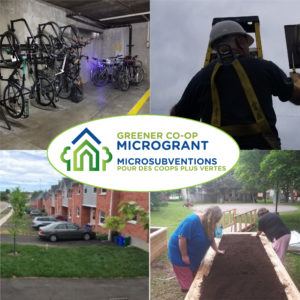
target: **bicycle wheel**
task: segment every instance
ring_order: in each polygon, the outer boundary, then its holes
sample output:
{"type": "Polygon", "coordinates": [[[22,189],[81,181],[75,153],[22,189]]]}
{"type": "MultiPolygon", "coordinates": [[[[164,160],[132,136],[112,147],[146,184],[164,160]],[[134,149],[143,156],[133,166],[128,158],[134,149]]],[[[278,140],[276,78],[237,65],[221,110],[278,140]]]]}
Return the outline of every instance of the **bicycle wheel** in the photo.
{"type": "Polygon", "coordinates": [[[76,83],[75,83],[72,88],[71,96],[70,97],[71,101],[77,103],[83,100],[83,91],[82,86],[80,86],[76,83]]]}
{"type": "Polygon", "coordinates": [[[94,85],[98,86],[96,87],[101,87],[107,84],[109,79],[108,72],[106,68],[103,68],[97,67],[94,73],[93,80],[94,85]]]}
{"type": "Polygon", "coordinates": [[[142,67],[138,66],[136,67],[135,68],[135,83],[138,84],[142,82],[144,78],[144,71],[142,67]]]}
{"type": "Polygon", "coordinates": [[[11,117],[16,119],[21,118],[24,112],[25,107],[25,103],[24,96],[22,92],[22,89],[16,85],[12,83],[8,83],[8,84],[5,88],[3,94],[3,98],[4,106],[7,112],[11,117]]]}
{"type": "Polygon", "coordinates": [[[41,33],[34,37],[31,43],[31,50],[35,52],[35,53],[39,52],[39,54],[43,56],[46,55],[49,57],[53,56],[54,52],[54,50],[52,42],[50,38],[45,34],[41,33]]]}
{"type": "Polygon", "coordinates": [[[39,104],[44,105],[42,106],[47,106],[51,104],[54,104],[55,96],[56,94],[55,89],[53,85],[49,79],[45,77],[39,77],[35,87],[36,94],[39,90],[40,100],[39,104]]]}
{"type": "Polygon", "coordinates": [[[128,72],[125,70],[121,70],[119,74],[118,81],[119,86],[122,91],[127,91],[129,88],[130,84],[130,80],[128,72]]]}
{"type": "Polygon", "coordinates": [[[112,86],[117,89],[118,87],[119,89],[119,84],[118,80],[119,74],[119,70],[116,68],[114,68],[112,73],[111,78],[112,86]]]}
{"type": "Polygon", "coordinates": [[[72,90],[73,82],[67,77],[63,75],[65,74],[61,74],[57,80],[59,80],[58,96],[61,98],[66,99],[70,97],[72,90]]]}
{"type": "Polygon", "coordinates": [[[20,61],[20,45],[19,41],[17,37],[14,33],[10,31],[6,31],[5,33],[1,35],[0,46],[0,56],[3,63],[10,63],[18,61],[20,61]]]}

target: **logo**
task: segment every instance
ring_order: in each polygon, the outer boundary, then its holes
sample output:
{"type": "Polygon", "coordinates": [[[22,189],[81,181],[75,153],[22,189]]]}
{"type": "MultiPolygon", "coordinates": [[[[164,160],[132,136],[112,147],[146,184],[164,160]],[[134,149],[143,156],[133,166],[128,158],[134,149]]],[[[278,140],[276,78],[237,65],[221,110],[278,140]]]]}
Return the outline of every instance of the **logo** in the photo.
{"type": "Polygon", "coordinates": [[[202,184],[224,175],[235,165],[239,157],[239,147],[232,137],[220,130],[210,125],[189,119],[165,116],[146,115],[117,116],[90,121],[86,123],[79,124],[59,134],[50,144],[48,148],[48,159],[52,166],[64,176],[85,184],[113,190],[144,192],[179,189],[202,184]]]}
{"type": "Polygon", "coordinates": [[[102,148],[100,147],[101,141],[86,127],[72,142],[72,146],[66,146],[61,153],[60,158],[62,162],[66,164],[66,171],[100,171],[100,166],[102,171],[106,171],[106,165],[111,162],[113,157],[108,147],[103,146],[102,148]],[[107,157],[106,159],[100,159],[100,152],[103,152],[103,155],[107,157]]]}

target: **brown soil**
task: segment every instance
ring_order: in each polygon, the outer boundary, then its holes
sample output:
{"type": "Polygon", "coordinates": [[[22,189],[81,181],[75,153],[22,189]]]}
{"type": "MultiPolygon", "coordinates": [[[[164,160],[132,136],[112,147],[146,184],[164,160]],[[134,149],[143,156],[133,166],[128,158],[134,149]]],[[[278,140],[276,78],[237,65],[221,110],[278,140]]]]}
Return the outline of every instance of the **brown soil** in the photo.
{"type": "Polygon", "coordinates": [[[225,254],[216,256],[213,262],[209,275],[204,278],[201,288],[201,293],[200,300],[261,300],[283,300],[287,299],[284,287],[279,280],[272,264],[259,238],[254,236],[242,235],[223,235],[219,248],[225,250],[225,254]]]}

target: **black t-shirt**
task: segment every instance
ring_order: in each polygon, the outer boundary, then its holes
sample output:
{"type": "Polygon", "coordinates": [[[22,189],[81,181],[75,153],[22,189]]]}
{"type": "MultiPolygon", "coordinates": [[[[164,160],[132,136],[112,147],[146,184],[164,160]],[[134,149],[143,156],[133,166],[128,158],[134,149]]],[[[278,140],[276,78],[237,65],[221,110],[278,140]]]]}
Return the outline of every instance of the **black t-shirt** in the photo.
{"type": "Polygon", "coordinates": [[[264,232],[270,241],[273,241],[273,238],[278,239],[284,235],[289,234],[290,234],[290,230],[286,227],[282,221],[276,213],[272,213],[268,212],[259,219],[259,221],[258,230],[264,232]]]}
{"type": "MultiPolygon", "coordinates": [[[[239,56],[238,59],[244,68],[247,74],[262,108],[277,139],[280,142],[276,128],[276,116],[273,108],[272,95],[277,96],[282,102],[290,100],[293,92],[293,83],[291,79],[287,77],[283,71],[272,62],[247,56],[239,56]]],[[[216,84],[220,98],[221,106],[221,126],[230,125],[244,125],[256,122],[253,116],[243,89],[237,74],[233,66],[230,64],[221,66],[215,77],[216,84]]],[[[210,124],[212,111],[210,80],[216,61],[210,64],[198,72],[192,79],[185,90],[180,100],[175,106],[175,115],[186,118],[202,121],[210,124]]]]}

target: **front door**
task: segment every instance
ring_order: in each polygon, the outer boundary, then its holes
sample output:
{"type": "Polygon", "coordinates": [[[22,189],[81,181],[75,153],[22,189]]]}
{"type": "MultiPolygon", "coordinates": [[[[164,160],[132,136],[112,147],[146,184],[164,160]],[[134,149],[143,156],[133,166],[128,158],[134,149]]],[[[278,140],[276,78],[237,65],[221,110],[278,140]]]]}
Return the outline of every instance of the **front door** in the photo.
{"type": "Polygon", "coordinates": [[[90,225],[95,225],[95,208],[90,208],[90,223],[89,221],[90,225]]]}

